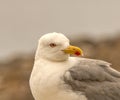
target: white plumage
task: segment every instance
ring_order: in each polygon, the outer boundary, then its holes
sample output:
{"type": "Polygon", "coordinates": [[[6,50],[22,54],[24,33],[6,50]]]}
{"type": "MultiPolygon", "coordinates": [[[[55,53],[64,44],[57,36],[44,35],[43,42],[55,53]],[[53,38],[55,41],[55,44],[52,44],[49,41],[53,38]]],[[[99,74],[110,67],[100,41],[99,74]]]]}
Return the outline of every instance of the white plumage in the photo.
{"type": "MultiPolygon", "coordinates": [[[[120,73],[116,71],[109,67],[110,64],[106,62],[98,60],[86,59],[84,58],[72,57],[71,58],[69,54],[82,54],[81,50],[75,47],[71,47],[69,43],[69,41],[63,34],[57,33],[48,33],[40,38],[35,58],[34,66],[31,75],[30,82],[30,86],[33,96],[36,100],[108,100],[108,99],[96,99],[93,95],[93,99],[89,99],[92,97],[88,95],[90,94],[82,87],[86,87],[86,89],[93,91],[96,86],[96,84],[107,84],[104,82],[106,82],[111,86],[111,82],[116,83],[116,81],[118,81],[120,77],[120,73]],[[99,78],[101,77],[96,75],[102,74],[102,78],[99,78]],[[110,81],[107,82],[108,79],[110,81]],[[92,82],[92,86],[91,83],[88,82],[92,82]],[[89,87],[91,86],[92,88],[89,87]]],[[[99,88],[98,91],[102,91],[99,88]]],[[[101,86],[102,89],[103,85],[99,85],[101,86]]],[[[107,90],[103,90],[103,92],[108,90],[106,89],[107,90]]],[[[103,94],[103,98],[106,96],[104,95],[103,94]]],[[[96,95],[95,96],[98,94],[95,91],[96,95]]],[[[117,100],[119,99],[115,99],[113,100],[117,100]]],[[[117,91],[119,90],[114,90],[117,91]]]]}

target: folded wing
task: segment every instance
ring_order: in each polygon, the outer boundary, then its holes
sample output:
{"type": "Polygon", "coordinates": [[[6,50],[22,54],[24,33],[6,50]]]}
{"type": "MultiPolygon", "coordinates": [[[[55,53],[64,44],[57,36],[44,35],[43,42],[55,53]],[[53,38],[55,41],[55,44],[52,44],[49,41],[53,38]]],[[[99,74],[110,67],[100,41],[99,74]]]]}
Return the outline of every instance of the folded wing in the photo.
{"type": "Polygon", "coordinates": [[[65,72],[64,76],[64,80],[67,85],[69,85],[72,90],[77,92],[81,91],[88,99],[89,100],[120,100],[120,72],[117,71],[110,67],[110,64],[106,62],[99,60],[85,59],[81,59],[78,63],[71,68],[65,72]]]}

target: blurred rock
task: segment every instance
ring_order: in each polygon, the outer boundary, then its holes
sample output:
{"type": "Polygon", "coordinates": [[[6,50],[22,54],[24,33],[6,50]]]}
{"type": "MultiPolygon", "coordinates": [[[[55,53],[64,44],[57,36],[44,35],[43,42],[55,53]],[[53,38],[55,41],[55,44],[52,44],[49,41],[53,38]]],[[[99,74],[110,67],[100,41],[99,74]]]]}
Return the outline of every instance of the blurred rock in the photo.
{"type": "MultiPolygon", "coordinates": [[[[31,94],[28,81],[29,81],[30,74],[33,66],[34,56],[34,54],[26,55],[28,54],[20,55],[22,54],[11,57],[3,63],[0,63],[0,100],[34,100],[31,94]]],[[[105,60],[111,63],[112,63],[114,68],[120,71],[120,37],[116,37],[118,38],[111,39],[113,40],[109,39],[97,42],[87,39],[79,40],[78,38],[77,40],[72,42],[72,44],[76,45],[82,48],[84,52],[86,58],[87,57],[97,59],[105,60]]]]}
{"type": "Polygon", "coordinates": [[[17,56],[5,63],[0,64],[0,100],[33,100],[29,87],[29,83],[28,83],[33,64],[33,55],[26,55],[24,56],[17,56]]]}
{"type": "Polygon", "coordinates": [[[120,50],[120,36],[117,37],[113,39],[108,39],[97,42],[90,40],[78,40],[73,42],[73,45],[76,45],[83,49],[85,57],[90,58],[99,59],[107,61],[111,63],[114,68],[120,71],[120,52],[119,54],[120,50]]]}

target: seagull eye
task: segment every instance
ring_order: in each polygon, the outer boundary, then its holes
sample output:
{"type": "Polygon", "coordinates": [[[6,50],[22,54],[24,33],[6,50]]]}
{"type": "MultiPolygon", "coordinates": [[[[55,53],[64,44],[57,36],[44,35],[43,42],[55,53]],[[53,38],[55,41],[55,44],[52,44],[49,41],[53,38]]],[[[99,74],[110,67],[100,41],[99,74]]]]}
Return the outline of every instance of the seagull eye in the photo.
{"type": "Polygon", "coordinates": [[[53,43],[48,44],[51,46],[49,47],[53,47],[52,48],[57,46],[55,45],[57,44],[53,43]]]}

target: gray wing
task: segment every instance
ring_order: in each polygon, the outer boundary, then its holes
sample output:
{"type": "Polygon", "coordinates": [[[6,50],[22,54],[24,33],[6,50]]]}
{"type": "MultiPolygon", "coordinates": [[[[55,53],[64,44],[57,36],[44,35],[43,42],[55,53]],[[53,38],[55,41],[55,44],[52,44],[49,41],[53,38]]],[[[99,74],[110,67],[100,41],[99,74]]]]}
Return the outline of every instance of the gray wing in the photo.
{"type": "Polygon", "coordinates": [[[79,61],[80,62],[65,72],[64,77],[64,81],[68,86],[69,84],[70,88],[74,91],[81,91],[88,99],[89,100],[120,100],[120,72],[117,71],[111,68],[109,63],[99,60],[85,59],[83,59],[79,61]]]}

